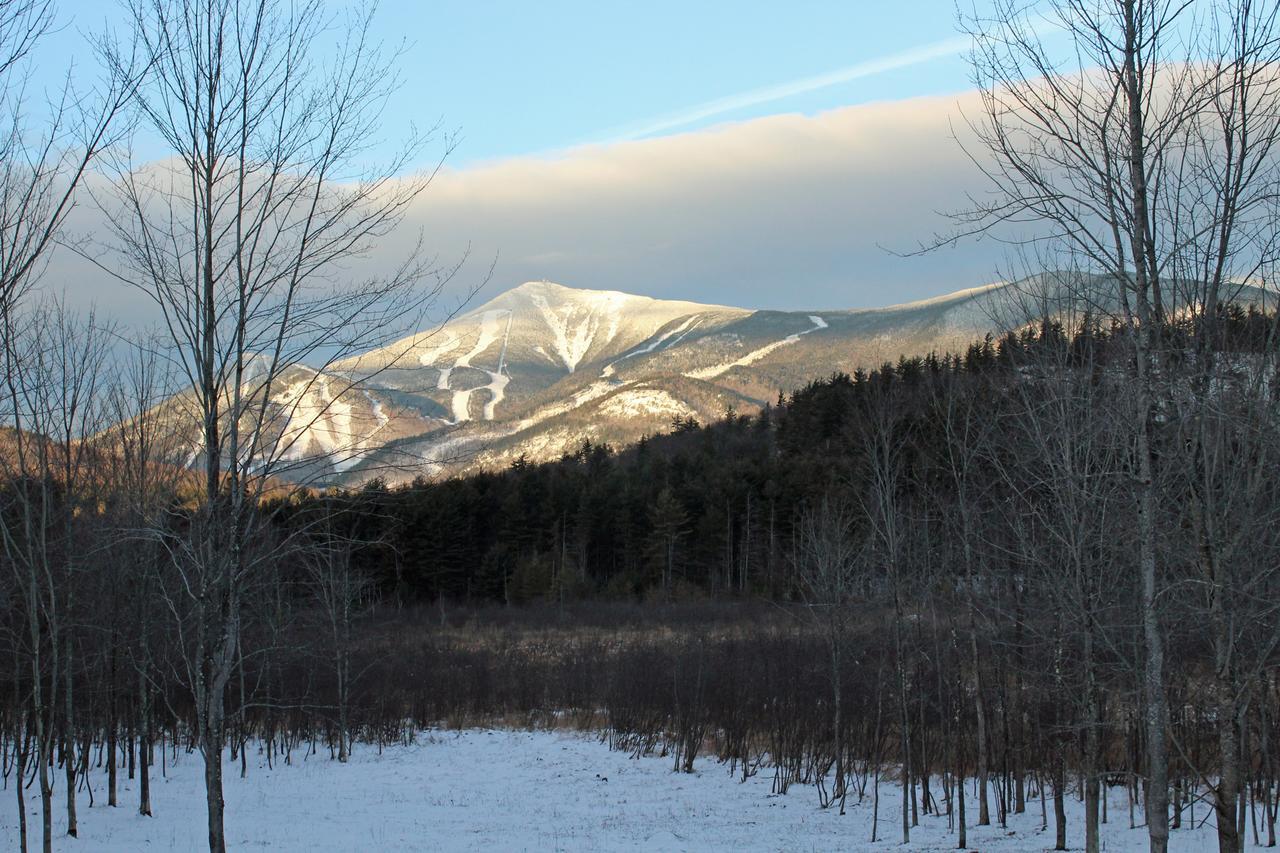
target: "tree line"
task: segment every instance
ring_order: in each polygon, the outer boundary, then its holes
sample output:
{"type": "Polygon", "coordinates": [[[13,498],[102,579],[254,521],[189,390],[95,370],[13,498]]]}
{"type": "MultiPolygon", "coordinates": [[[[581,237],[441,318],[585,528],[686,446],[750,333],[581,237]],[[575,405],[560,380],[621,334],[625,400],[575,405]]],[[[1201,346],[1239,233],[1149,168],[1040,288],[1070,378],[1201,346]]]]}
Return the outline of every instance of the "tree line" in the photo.
{"type": "MultiPolygon", "coordinates": [[[[1055,803],[1056,845],[1069,843],[1063,799],[1074,785],[1086,802],[1085,845],[1097,845],[1105,785],[1123,781],[1140,811],[1148,807],[1141,574],[1135,570],[1138,504],[1133,436],[1123,428],[1131,405],[1131,330],[1082,316],[1072,332],[1054,318],[973,345],[963,354],[904,358],[869,372],[817,381],[760,412],[703,426],[680,420],[670,432],[619,452],[587,445],[558,461],[459,480],[326,494],[279,505],[281,525],[337,509],[348,540],[363,543],[353,568],[395,607],[534,604],[579,613],[578,601],[631,600],[658,609],[680,600],[769,601],[790,615],[790,631],[763,631],[727,643],[684,630],[682,644],[656,641],[635,655],[659,655],[666,663],[655,667],[600,649],[592,678],[610,692],[560,696],[566,710],[604,708],[614,742],[694,756],[709,736],[737,763],[752,767],[751,748],[767,754],[779,776],[824,785],[824,801],[841,803],[855,781],[892,760],[903,768],[904,804],[927,794],[931,778],[943,780],[948,815],[964,824],[963,779],[975,780],[977,823],[991,821],[990,793],[1001,816],[1025,808],[1027,784],[1055,803]],[[734,692],[743,706],[786,706],[778,721],[800,745],[765,736],[765,722],[733,702],[718,712],[702,706],[707,683],[734,692]],[[743,671],[774,653],[805,661],[805,684],[743,671]],[[873,762],[865,725],[878,719],[873,762]],[[762,677],[759,694],[741,686],[762,677]],[[693,700],[679,690],[692,677],[693,700]]],[[[1275,313],[1228,304],[1212,318],[1169,323],[1159,337],[1170,354],[1172,413],[1189,404],[1198,336],[1216,335],[1213,407],[1193,424],[1174,416],[1151,424],[1162,641],[1180,663],[1162,676],[1162,690],[1177,701],[1162,733],[1173,750],[1170,812],[1176,828],[1203,798],[1212,802],[1224,845],[1234,850],[1246,835],[1246,815],[1271,836],[1276,811],[1271,779],[1277,622],[1276,439],[1275,313]],[[1226,577],[1208,575],[1203,537],[1211,525],[1233,565],[1226,577]],[[1234,738],[1222,743],[1222,719],[1229,719],[1234,738]],[[1231,629],[1205,636],[1216,619],[1231,629]]],[[[540,690],[533,701],[481,700],[471,713],[548,710],[540,690]]],[[[903,812],[903,840],[919,815],[903,812]]],[[[561,672],[550,653],[537,671],[561,672]]]]}
{"type": "MultiPolygon", "coordinates": [[[[772,773],[777,791],[812,787],[824,807],[875,797],[883,784],[902,784],[904,811],[892,819],[905,840],[922,815],[946,814],[964,847],[964,828],[1040,807],[1060,846],[1096,836],[1103,820],[1143,821],[1152,806],[1142,693],[1141,587],[1134,563],[1133,443],[1120,426],[1131,397],[1128,329],[1083,318],[1073,332],[1052,318],[952,355],[907,357],[873,370],[816,381],[758,413],[699,426],[685,421],[631,449],[589,447],[555,462],[437,483],[291,492],[254,501],[233,657],[223,699],[223,763],[247,773],[250,753],[274,763],[320,748],[342,763],[357,743],[396,743],[431,725],[568,722],[605,731],[614,748],[667,755],[684,772],[705,754],[737,774],[772,773]],[[1127,788],[1131,814],[1106,816],[1104,789],[1127,788]],[[1064,801],[1078,794],[1086,803],[1084,827],[1068,827],[1064,801]]],[[[6,534],[17,547],[26,518],[40,520],[43,568],[30,583],[15,560],[6,581],[5,633],[14,665],[1,687],[8,772],[38,781],[44,815],[52,806],[55,768],[69,790],[85,789],[92,762],[105,765],[111,806],[119,776],[139,777],[139,811],[152,811],[150,775],[168,751],[200,749],[200,698],[188,682],[205,626],[185,599],[190,570],[171,553],[201,525],[199,480],[179,466],[139,461],[149,419],[121,420],[97,441],[58,442],[12,433],[28,457],[51,460],[40,476],[6,481],[6,534]]],[[[1275,313],[1224,305],[1213,325],[1223,366],[1215,378],[1215,418],[1196,429],[1224,453],[1211,495],[1237,549],[1231,585],[1207,586],[1196,530],[1204,523],[1186,424],[1172,418],[1155,426],[1162,637],[1178,665],[1168,671],[1171,824],[1192,826],[1207,800],[1224,832],[1273,839],[1276,819],[1277,619],[1276,442],[1275,313]],[[1221,607],[1232,627],[1228,694],[1206,626],[1221,607]],[[1224,700],[1239,734],[1229,754],[1219,741],[1224,700]]],[[[1187,320],[1161,334],[1175,351],[1192,352],[1201,328],[1187,320]]],[[[877,839],[889,834],[875,806],[877,839]]]]}

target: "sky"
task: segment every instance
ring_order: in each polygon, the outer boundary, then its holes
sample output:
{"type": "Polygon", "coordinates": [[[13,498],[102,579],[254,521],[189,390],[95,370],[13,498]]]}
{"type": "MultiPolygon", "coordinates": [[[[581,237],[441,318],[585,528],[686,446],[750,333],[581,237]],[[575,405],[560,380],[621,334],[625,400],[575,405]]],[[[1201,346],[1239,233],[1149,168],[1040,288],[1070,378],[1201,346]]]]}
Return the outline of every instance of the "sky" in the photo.
{"type": "MultiPolygon", "coordinates": [[[[938,211],[956,208],[981,183],[951,135],[969,88],[964,39],[957,34],[954,0],[915,0],[905,3],[827,2],[489,2],[382,0],[374,31],[389,47],[402,47],[399,65],[404,83],[387,104],[378,154],[391,152],[410,125],[444,127],[457,141],[443,171],[409,216],[401,242],[421,228],[433,250],[446,260],[470,251],[459,284],[475,284],[494,268],[480,300],[530,279],[748,307],[784,309],[866,307],[923,298],[989,281],[1002,261],[995,247],[977,243],[918,259],[897,256],[948,224],[938,211]]],[[[122,19],[113,0],[63,0],[59,5],[62,27],[45,47],[39,73],[53,73],[72,58],[79,74],[93,66],[82,36],[122,19]]],[[[128,314],[135,295],[114,293],[71,259],[59,259],[49,273],[106,306],[128,314]]],[[[424,151],[423,167],[438,154],[439,147],[424,151]]]]}
{"type": "Polygon", "coordinates": [[[964,89],[963,40],[957,40],[954,0],[912,0],[908,16],[900,5],[865,2],[746,2],[654,0],[650,2],[491,2],[383,0],[376,23],[387,44],[404,39],[403,74],[407,83],[387,112],[429,123],[435,118],[461,134],[455,168],[493,159],[556,151],[576,145],[692,131],[723,121],[747,119],[785,111],[808,113],[856,103],[964,89]],[[942,42],[951,43],[950,53],[891,72],[854,79],[698,115],[702,105],[835,72],[942,42]]]}

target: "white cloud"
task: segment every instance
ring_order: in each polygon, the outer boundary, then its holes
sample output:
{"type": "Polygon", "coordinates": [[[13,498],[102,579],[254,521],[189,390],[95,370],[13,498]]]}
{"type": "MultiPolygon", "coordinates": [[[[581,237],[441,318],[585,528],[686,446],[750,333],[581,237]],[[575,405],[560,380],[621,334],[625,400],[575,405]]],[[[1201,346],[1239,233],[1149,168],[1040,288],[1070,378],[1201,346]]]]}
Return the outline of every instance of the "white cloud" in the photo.
{"type": "Polygon", "coordinates": [[[754,307],[799,309],[883,305],[988,282],[1001,258],[991,244],[970,244],[921,258],[899,258],[884,249],[909,250],[948,225],[939,212],[963,206],[965,191],[981,187],[981,178],[951,135],[961,102],[973,103],[971,94],[862,105],[811,116],[783,114],[675,136],[577,148],[553,157],[526,157],[441,174],[410,217],[445,254],[471,244],[478,268],[498,254],[492,293],[528,279],[546,278],[566,284],[754,307]]]}
{"type": "MultiPolygon", "coordinates": [[[[961,105],[974,105],[972,94],[852,106],[813,116],[784,114],[661,138],[581,147],[552,156],[509,159],[462,170],[444,170],[412,208],[403,228],[359,264],[389,266],[399,261],[421,228],[432,252],[447,262],[471,248],[471,259],[458,279],[463,286],[478,281],[497,257],[494,275],[481,300],[526,280],[546,278],[563,284],[750,307],[797,309],[887,305],[989,282],[1001,258],[998,246],[972,243],[921,258],[897,258],[882,247],[908,250],[948,224],[937,212],[962,206],[965,190],[981,189],[981,178],[949,133],[961,105]]],[[[45,283],[129,320],[147,316],[146,301],[79,260],[62,257],[51,267],[45,283]]]]}

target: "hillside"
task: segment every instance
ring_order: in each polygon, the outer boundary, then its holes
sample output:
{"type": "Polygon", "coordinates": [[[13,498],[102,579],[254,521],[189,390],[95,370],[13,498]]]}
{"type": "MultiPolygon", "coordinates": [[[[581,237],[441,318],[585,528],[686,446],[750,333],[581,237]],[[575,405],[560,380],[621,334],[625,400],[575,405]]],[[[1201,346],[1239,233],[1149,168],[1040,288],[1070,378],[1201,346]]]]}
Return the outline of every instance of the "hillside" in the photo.
{"type": "MultiPolygon", "coordinates": [[[[730,409],[746,414],[815,378],[875,366],[899,357],[961,347],[989,332],[997,333],[1059,310],[1068,290],[1060,277],[1048,274],[1014,283],[993,284],[922,301],[874,309],[779,312],[661,300],[610,291],[576,289],[543,281],[523,284],[440,326],[332,365],[323,373],[295,365],[274,393],[267,430],[291,469],[281,476],[348,485],[379,477],[392,482],[506,467],[521,456],[532,462],[554,459],[588,441],[624,445],[668,428],[675,417],[715,420],[730,409]]],[[[1077,304],[1082,291],[1107,292],[1100,282],[1073,278],[1070,290],[1077,304]]]]}
{"type": "Polygon", "coordinates": [[[789,312],[763,311],[653,299],[614,292],[574,289],[546,282],[527,282],[436,329],[332,366],[335,371],[360,382],[367,394],[400,394],[409,411],[435,418],[417,433],[389,439],[339,475],[348,484],[377,475],[394,482],[424,474],[458,473],[505,466],[522,455],[533,461],[555,458],[586,440],[623,444],[667,428],[674,417],[718,418],[729,408],[748,413],[814,377],[970,340],[993,326],[991,288],[885,309],[789,312]]]}

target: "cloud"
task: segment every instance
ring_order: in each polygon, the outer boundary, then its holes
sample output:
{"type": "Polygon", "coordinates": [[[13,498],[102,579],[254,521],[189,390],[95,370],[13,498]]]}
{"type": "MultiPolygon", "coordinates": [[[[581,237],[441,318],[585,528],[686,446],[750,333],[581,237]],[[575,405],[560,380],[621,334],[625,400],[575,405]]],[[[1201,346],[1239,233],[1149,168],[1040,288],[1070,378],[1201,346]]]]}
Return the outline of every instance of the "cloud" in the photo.
{"type": "MultiPolygon", "coordinates": [[[[658,138],[576,148],[553,156],[516,158],[463,169],[442,171],[411,209],[402,228],[350,268],[350,275],[394,266],[422,232],[430,250],[445,263],[471,253],[457,280],[461,289],[482,279],[497,259],[480,301],[524,281],[544,278],[568,285],[749,307],[797,310],[879,306],[932,296],[990,281],[1003,259],[999,245],[975,242],[914,259],[894,256],[885,247],[906,251],[948,225],[938,212],[962,207],[965,193],[982,189],[981,178],[951,135],[961,108],[978,109],[972,93],[852,106],[812,116],[783,114],[658,138]]],[[[50,268],[45,284],[133,322],[154,313],[142,295],[112,281],[80,260],[61,258],[50,268]]]]}
{"type": "Polygon", "coordinates": [[[470,244],[476,269],[497,257],[492,293],[531,279],[545,278],[565,284],[754,307],[789,309],[876,306],[930,296],[990,281],[1002,257],[994,245],[971,243],[920,258],[902,258],[885,249],[909,250],[949,224],[939,212],[963,207],[965,192],[981,189],[981,177],[951,135],[962,104],[977,108],[971,94],[854,106],[811,116],[777,115],[679,135],[574,149],[556,156],[518,158],[439,175],[409,218],[445,256],[470,244]]]}
{"type": "Polygon", "coordinates": [[[604,133],[605,142],[627,141],[663,133],[736,111],[769,103],[887,72],[901,69],[959,53],[968,48],[971,40],[967,37],[953,37],[821,74],[723,97],[632,126],[604,133]]]}

